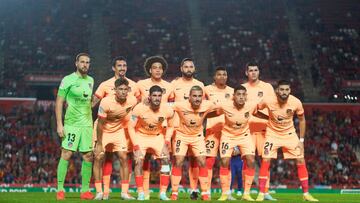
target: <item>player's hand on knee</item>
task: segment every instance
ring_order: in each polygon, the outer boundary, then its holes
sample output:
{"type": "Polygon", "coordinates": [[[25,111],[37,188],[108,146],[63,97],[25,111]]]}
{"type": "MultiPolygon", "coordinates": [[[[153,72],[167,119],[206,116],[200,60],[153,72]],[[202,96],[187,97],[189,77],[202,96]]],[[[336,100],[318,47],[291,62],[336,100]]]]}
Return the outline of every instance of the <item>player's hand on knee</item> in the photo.
{"type": "Polygon", "coordinates": [[[57,126],[57,133],[61,139],[62,138],[64,137],[64,128],[62,124],[58,125],[57,126]]]}
{"type": "Polygon", "coordinates": [[[141,151],[139,147],[139,145],[135,145],[133,148],[134,150],[133,154],[134,152],[134,159],[136,163],[139,163],[144,157],[144,156],[141,151]]]}

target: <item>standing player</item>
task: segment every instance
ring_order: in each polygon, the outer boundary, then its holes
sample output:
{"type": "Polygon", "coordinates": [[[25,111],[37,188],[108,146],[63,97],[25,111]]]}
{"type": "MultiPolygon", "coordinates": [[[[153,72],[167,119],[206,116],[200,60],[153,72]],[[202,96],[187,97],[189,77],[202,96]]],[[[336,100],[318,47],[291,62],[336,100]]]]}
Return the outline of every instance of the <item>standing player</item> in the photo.
{"type": "MultiPolygon", "coordinates": [[[[253,62],[246,63],[246,69],[245,73],[247,77],[248,81],[242,85],[247,89],[247,97],[248,101],[255,102],[259,102],[265,98],[275,98],[274,90],[271,84],[260,80],[259,77],[259,68],[257,64],[253,62]]],[[[249,122],[250,132],[252,136],[257,152],[258,156],[262,156],[262,150],[264,145],[266,126],[267,120],[256,117],[251,117],[249,122]]],[[[270,183],[270,173],[269,171],[265,192],[265,200],[271,200],[276,201],[276,199],[271,196],[268,192],[270,183]]],[[[266,110],[262,112],[268,116],[268,112],[266,110]]],[[[243,166],[245,171],[247,166],[244,162],[243,166]]]]}
{"type": "MultiPolygon", "coordinates": [[[[129,83],[125,78],[120,78],[115,81],[115,95],[110,95],[101,100],[98,112],[97,133],[97,138],[95,144],[95,151],[94,174],[98,174],[94,176],[95,180],[96,194],[95,200],[103,200],[103,193],[99,192],[102,186],[101,181],[101,167],[104,156],[104,152],[108,148],[117,155],[121,162],[122,166],[128,166],[128,160],[127,153],[128,149],[125,132],[125,129],[129,120],[129,114],[131,110],[137,103],[137,99],[131,95],[128,95],[129,87],[129,83]],[[95,171],[96,168],[99,171],[95,171]]],[[[128,184],[122,184],[121,199],[128,200],[135,199],[128,194],[128,184]]],[[[128,167],[123,167],[123,177],[122,182],[129,180],[129,171],[128,167]]],[[[106,194],[105,199],[108,199],[108,194],[106,194]]]]}
{"type": "MultiPolygon", "coordinates": [[[[163,92],[162,93],[162,103],[166,103],[173,100],[173,86],[168,82],[162,79],[163,76],[166,71],[168,65],[166,61],[163,57],[159,56],[151,56],[145,60],[144,67],[145,73],[150,76],[150,78],[138,81],[137,85],[138,85],[140,92],[141,98],[143,102],[148,102],[149,94],[149,90],[152,86],[157,85],[162,88],[163,92]]],[[[150,164],[151,154],[147,153],[147,154],[144,160],[143,175],[144,186],[145,200],[149,200],[150,198],[149,186],[150,176],[150,164]]]]}
{"type": "MultiPolygon", "coordinates": [[[[219,150],[220,137],[221,133],[221,129],[224,122],[224,117],[225,116],[221,115],[216,117],[207,119],[206,128],[206,139],[205,137],[206,145],[206,164],[208,169],[209,185],[209,193],[210,195],[213,171],[213,167],[219,150]]],[[[216,68],[214,78],[214,83],[209,85],[205,87],[207,94],[208,99],[218,104],[222,104],[223,102],[232,101],[232,97],[234,90],[230,87],[226,85],[228,76],[225,67],[220,66],[216,68]]],[[[230,193],[228,198],[229,200],[233,199],[230,193]]]]}
{"type": "MultiPolygon", "coordinates": [[[[230,193],[231,195],[229,178],[228,177],[229,173],[230,159],[233,153],[234,147],[239,147],[242,156],[246,161],[247,166],[245,171],[243,171],[245,175],[245,183],[244,194],[242,198],[243,200],[254,201],[250,195],[250,189],[254,178],[255,170],[255,146],[251,137],[250,134],[248,122],[252,114],[256,113],[256,103],[246,102],[246,87],[240,86],[234,89],[233,101],[230,101],[222,103],[219,113],[224,114],[225,118],[224,127],[221,132],[220,147],[220,155],[221,159],[220,176],[222,191],[222,195],[218,200],[223,201],[228,200],[230,193]]],[[[263,118],[267,118],[265,115],[263,118]]]]}
{"type": "Polygon", "coordinates": [[[173,107],[179,116],[179,126],[176,130],[176,134],[174,138],[172,150],[175,158],[175,162],[172,171],[172,193],[171,200],[177,200],[178,196],[178,188],[182,174],[182,168],[185,157],[189,149],[191,149],[197,161],[200,168],[199,173],[200,186],[202,191],[201,195],[203,200],[209,200],[208,189],[208,171],[206,167],[206,156],[205,141],[203,137],[203,122],[208,113],[215,110],[216,106],[213,102],[207,101],[203,101],[203,91],[201,87],[197,86],[193,86],[190,90],[189,99],[188,101],[176,102],[173,107]]]}
{"type": "Polygon", "coordinates": [[[262,160],[259,177],[259,189],[260,191],[256,201],[263,201],[264,199],[265,187],[269,172],[270,162],[272,158],[277,158],[277,152],[279,148],[282,148],[284,159],[295,159],[297,164],[298,176],[302,187],[304,200],[309,201],[318,201],[309,194],[308,189],[308,173],[304,157],[304,144],[306,125],[303,106],[300,100],[290,94],[291,90],[289,81],[282,80],[278,82],[276,90],[276,98],[266,98],[257,105],[259,110],[266,108],[269,112],[269,118],[266,130],[266,138],[262,156],[262,160]],[[294,118],[295,115],[299,118],[299,132],[300,140],[297,134],[294,125],[294,118]]]}
{"type": "Polygon", "coordinates": [[[93,195],[89,190],[89,186],[92,170],[92,163],[93,159],[92,148],[92,123],[93,125],[91,106],[91,98],[94,82],[93,78],[87,75],[90,65],[90,56],[86,53],[81,53],[76,56],[75,66],[76,64],[76,72],[66,76],[62,80],[59,89],[55,108],[57,127],[57,132],[62,141],[62,146],[61,155],[57,170],[57,179],[58,185],[57,196],[57,200],[65,200],[64,183],[66,175],[69,161],[73,153],[77,151],[81,152],[83,160],[81,169],[82,183],[80,199],[94,199],[93,195]],[[64,122],[64,126],[62,119],[64,102],[66,101],[67,107],[64,122]]]}
{"type": "Polygon", "coordinates": [[[166,195],[166,190],[168,186],[169,182],[170,165],[169,164],[169,156],[170,140],[173,133],[172,119],[174,115],[174,111],[165,103],[161,103],[162,92],[162,88],[156,85],[150,88],[149,93],[149,104],[140,103],[133,109],[131,117],[131,123],[129,127],[129,131],[132,141],[134,144],[134,153],[136,162],[135,167],[135,177],[138,193],[138,200],[145,200],[145,196],[143,188],[143,159],[148,149],[153,150],[156,157],[161,158],[160,181],[160,200],[170,200],[166,195]],[[163,127],[163,123],[166,119],[167,125],[166,129],[163,127]]]}
{"type": "MultiPolygon", "coordinates": [[[[127,63],[126,58],[122,56],[117,56],[112,61],[112,69],[114,72],[114,77],[111,78],[101,83],[95,93],[93,97],[92,107],[96,106],[99,101],[104,98],[110,95],[115,95],[115,90],[114,92],[115,87],[114,85],[116,80],[120,78],[126,79],[129,83],[129,94],[134,96],[140,100],[140,92],[135,82],[126,77],[127,67],[127,63]]],[[[105,152],[105,162],[103,165],[103,169],[102,171],[104,187],[103,199],[108,199],[110,188],[110,182],[112,170],[112,162],[113,156],[112,149],[108,147],[105,152]]],[[[129,184],[129,180],[125,180],[123,176],[129,176],[130,178],[132,167],[132,161],[130,157],[128,164],[129,174],[124,174],[125,166],[121,164],[120,172],[121,182],[122,188],[128,188],[129,184]]],[[[93,141],[96,142],[96,135],[97,119],[94,124],[94,128],[93,141]]],[[[129,153],[132,153],[132,147],[128,136],[126,131],[128,146],[129,153]]],[[[94,176],[95,180],[99,180],[97,184],[101,183],[101,178],[96,176],[101,176],[101,175],[94,172],[94,176]]],[[[97,187],[97,193],[102,193],[102,187],[97,187]]],[[[97,167],[101,165],[94,165],[94,171],[100,171],[97,167]]]]}
{"type": "MultiPolygon", "coordinates": [[[[181,63],[180,67],[182,75],[183,76],[175,79],[171,82],[174,88],[174,92],[175,102],[178,102],[188,100],[191,87],[197,85],[204,89],[204,84],[200,81],[194,78],[194,76],[196,69],[193,60],[190,58],[184,58],[181,63]]],[[[198,197],[197,186],[198,182],[199,168],[195,159],[190,150],[189,157],[189,163],[190,161],[189,167],[190,165],[188,172],[189,174],[190,190],[191,188],[190,197],[192,200],[196,200],[198,197]]],[[[174,120],[175,128],[177,128],[179,124],[179,119],[177,113],[174,120]]]]}

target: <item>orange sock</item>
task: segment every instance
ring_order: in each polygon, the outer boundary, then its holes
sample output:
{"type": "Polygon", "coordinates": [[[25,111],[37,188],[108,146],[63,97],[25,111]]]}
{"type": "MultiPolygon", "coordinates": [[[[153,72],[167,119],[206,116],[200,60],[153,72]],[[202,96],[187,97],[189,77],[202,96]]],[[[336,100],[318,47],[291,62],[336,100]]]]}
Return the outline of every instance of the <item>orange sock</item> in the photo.
{"type": "Polygon", "coordinates": [[[160,193],[162,192],[166,192],[167,190],[167,188],[169,184],[169,179],[170,179],[169,175],[161,174],[160,175],[160,193]]]}
{"type": "MultiPolygon", "coordinates": [[[[245,172],[247,169],[246,159],[243,159],[242,172],[242,180],[245,180],[245,172]]],[[[245,188],[245,181],[243,181],[242,184],[243,187],[241,188],[245,188]]]]}
{"type": "Polygon", "coordinates": [[[229,191],[228,184],[229,186],[229,179],[228,181],[229,177],[229,170],[228,168],[220,167],[220,172],[219,170],[220,176],[220,180],[221,184],[222,194],[226,194],[227,191],[229,191]]]}
{"type": "Polygon", "coordinates": [[[207,157],[206,160],[206,164],[208,171],[208,188],[211,189],[212,178],[213,174],[213,166],[215,162],[215,157],[207,157]]]}
{"type": "Polygon", "coordinates": [[[150,176],[150,161],[146,161],[148,160],[144,161],[143,168],[143,187],[145,195],[148,195],[149,193],[150,176]]]}
{"type": "Polygon", "coordinates": [[[267,181],[265,187],[265,193],[268,193],[270,184],[270,169],[268,172],[268,176],[267,181]]]}
{"type": "Polygon", "coordinates": [[[179,183],[180,183],[182,175],[182,170],[181,168],[173,167],[172,170],[171,178],[172,192],[178,192],[179,183]]]}
{"type": "Polygon", "coordinates": [[[298,177],[301,183],[302,188],[303,192],[303,193],[307,193],[308,191],[309,186],[308,185],[308,172],[305,164],[299,164],[298,166],[297,164],[298,173],[298,177]]]}
{"type": "Polygon", "coordinates": [[[103,192],[102,187],[102,181],[100,180],[98,181],[96,181],[95,184],[96,191],[97,193],[102,192],[103,192]]]}
{"type": "Polygon", "coordinates": [[[252,185],[255,173],[255,169],[247,168],[248,169],[244,172],[245,174],[245,179],[244,179],[245,181],[244,194],[250,194],[250,190],[252,185]]]}
{"type": "Polygon", "coordinates": [[[270,163],[271,162],[262,160],[261,167],[260,166],[259,181],[259,190],[260,192],[265,193],[265,187],[268,176],[269,166],[270,168],[270,163]]]}
{"type": "Polygon", "coordinates": [[[105,194],[109,194],[110,190],[110,177],[112,176],[108,175],[105,175],[107,176],[103,176],[104,191],[105,194]]]}
{"type": "Polygon", "coordinates": [[[199,177],[199,168],[197,162],[193,157],[191,161],[190,160],[189,175],[190,189],[192,190],[196,190],[198,185],[199,177]]]}
{"type": "Polygon", "coordinates": [[[202,192],[207,192],[208,190],[208,171],[207,167],[200,167],[199,170],[199,174],[198,178],[200,182],[200,187],[202,192]]]}
{"type": "Polygon", "coordinates": [[[231,181],[232,175],[230,171],[230,170],[229,168],[228,178],[228,182],[227,187],[229,190],[230,192],[231,185],[231,181]]]}
{"type": "Polygon", "coordinates": [[[105,194],[109,194],[110,188],[110,182],[112,170],[112,159],[105,159],[105,161],[103,167],[103,176],[104,192],[105,194]]]}
{"type": "Polygon", "coordinates": [[[136,184],[137,188],[137,192],[139,193],[144,192],[143,183],[143,176],[139,175],[141,176],[136,176],[135,179],[136,184]]]}

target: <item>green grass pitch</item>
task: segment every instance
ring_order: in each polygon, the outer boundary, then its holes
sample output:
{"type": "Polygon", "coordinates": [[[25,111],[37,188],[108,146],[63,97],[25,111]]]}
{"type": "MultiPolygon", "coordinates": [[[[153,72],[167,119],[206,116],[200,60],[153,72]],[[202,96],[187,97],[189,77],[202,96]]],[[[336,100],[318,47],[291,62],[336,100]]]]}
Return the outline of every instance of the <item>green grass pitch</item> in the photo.
{"type": "MultiPolygon", "coordinates": [[[[29,193],[0,193],[0,202],[7,202],[11,203],[16,202],[28,203],[35,202],[60,202],[55,200],[55,193],[27,192],[29,193]]],[[[326,203],[353,203],[360,202],[360,194],[318,194],[314,193],[313,196],[321,202],[326,203]]],[[[277,203],[287,203],[306,202],[302,200],[302,194],[300,193],[298,194],[290,193],[288,194],[273,194],[273,197],[278,199],[277,203]]],[[[66,200],[61,202],[84,202],[86,201],[80,201],[79,193],[66,193],[66,200]]],[[[120,193],[111,193],[110,196],[111,199],[106,202],[126,202],[120,199],[120,193]]],[[[188,194],[180,194],[179,200],[174,202],[202,202],[200,201],[191,201],[188,194]]],[[[158,193],[153,193],[151,196],[151,200],[145,202],[160,202],[157,197],[158,197],[158,193]]],[[[219,202],[215,200],[221,195],[215,192],[212,196],[212,202],[219,202]]],[[[252,198],[256,198],[256,194],[252,194],[252,198]]],[[[125,201],[128,202],[138,202],[136,201],[125,201]]],[[[235,201],[227,201],[230,202],[237,202],[235,201]]],[[[132,194],[135,196],[137,194],[132,194]]],[[[264,202],[269,202],[268,200],[264,202]]]]}

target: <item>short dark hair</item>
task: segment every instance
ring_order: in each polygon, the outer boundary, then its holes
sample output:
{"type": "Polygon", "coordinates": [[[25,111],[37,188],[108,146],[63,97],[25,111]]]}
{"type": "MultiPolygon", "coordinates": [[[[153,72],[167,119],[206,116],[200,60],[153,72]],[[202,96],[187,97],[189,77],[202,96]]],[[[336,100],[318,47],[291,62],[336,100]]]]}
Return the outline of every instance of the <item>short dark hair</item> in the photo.
{"type": "Polygon", "coordinates": [[[291,86],[291,85],[290,81],[286,80],[279,80],[277,83],[277,87],[276,85],[277,89],[280,85],[287,85],[291,86]]]}
{"type": "Polygon", "coordinates": [[[127,79],[123,78],[118,78],[115,82],[115,87],[120,87],[118,86],[124,85],[128,86],[129,85],[129,81],[127,79]]]}
{"type": "Polygon", "coordinates": [[[244,90],[246,92],[247,91],[246,87],[242,86],[244,85],[240,85],[234,88],[234,93],[236,93],[236,91],[240,90],[244,90]]]}
{"type": "Polygon", "coordinates": [[[149,90],[149,92],[150,96],[153,92],[159,92],[163,93],[163,91],[161,87],[157,85],[153,85],[149,90]]]}
{"type": "Polygon", "coordinates": [[[190,95],[192,92],[193,91],[202,91],[203,93],[203,90],[200,86],[196,85],[194,86],[192,86],[189,93],[190,95]]]}
{"type": "Polygon", "coordinates": [[[112,67],[115,67],[116,63],[116,61],[125,61],[126,62],[127,61],[125,57],[123,56],[119,56],[115,57],[112,61],[112,67]]]}
{"type": "Polygon", "coordinates": [[[144,69],[147,75],[150,76],[150,69],[153,63],[154,63],[158,62],[162,64],[163,71],[166,72],[168,64],[166,60],[161,56],[150,56],[152,57],[148,57],[145,61],[144,65],[144,69]]]}
{"type": "Polygon", "coordinates": [[[227,73],[227,69],[223,66],[217,66],[215,69],[214,75],[215,74],[217,73],[215,72],[222,71],[226,71],[227,73]]]}
{"type": "Polygon", "coordinates": [[[182,67],[186,61],[189,61],[194,62],[192,58],[184,58],[181,62],[180,66],[182,67]]]}
{"type": "Polygon", "coordinates": [[[85,56],[89,58],[90,58],[90,55],[87,53],[83,52],[78,54],[77,54],[75,59],[77,60],[75,61],[79,61],[79,59],[81,56],[85,56]]]}
{"type": "Polygon", "coordinates": [[[254,61],[249,61],[251,62],[246,63],[245,68],[246,72],[248,70],[249,66],[255,66],[259,67],[258,63],[254,61]]]}

